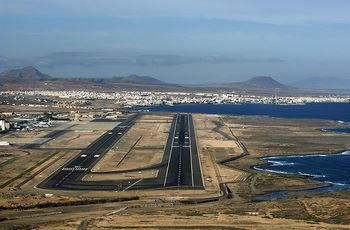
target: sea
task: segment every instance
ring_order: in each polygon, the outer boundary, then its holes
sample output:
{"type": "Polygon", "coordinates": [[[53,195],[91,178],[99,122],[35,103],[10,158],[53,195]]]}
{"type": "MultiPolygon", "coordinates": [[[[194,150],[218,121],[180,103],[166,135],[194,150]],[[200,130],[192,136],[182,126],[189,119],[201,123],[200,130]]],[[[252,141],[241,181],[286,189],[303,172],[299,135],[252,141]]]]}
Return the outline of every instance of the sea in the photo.
{"type": "MultiPolygon", "coordinates": [[[[217,114],[246,115],[260,115],[274,117],[300,119],[320,119],[333,120],[344,124],[345,128],[324,129],[331,132],[350,133],[350,103],[309,103],[311,104],[295,105],[255,104],[182,104],[171,106],[164,106],[137,107],[133,109],[161,112],[179,112],[194,113],[217,114]]],[[[266,157],[261,159],[266,160],[266,165],[255,166],[255,170],[262,170],[274,173],[301,175],[307,176],[314,180],[327,183],[329,185],[319,188],[308,190],[310,192],[326,192],[350,190],[350,150],[335,154],[295,155],[290,156],[266,157]]],[[[278,191],[262,195],[257,197],[258,200],[267,200],[283,198],[289,194],[289,191],[278,191]]],[[[307,190],[293,191],[294,192],[304,192],[307,190]]]]}
{"type": "Polygon", "coordinates": [[[262,115],[274,117],[288,118],[315,119],[323,119],[350,122],[350,103],[309,103],[311,104],[293,105],[263,104],[181,104],[170,106],[165,105],[144,107],[135,107],[134,109],[142,110],[172,112],[202,113],[211,114],[221,114],[244,115],[262,115]]]}
{"type": "MultiPolygon", "coordinates": [[[[293,191],[296,192],[321,192],[344,191],[350,189],[350,151],[345,151],[335,154],[326,154],[304,155],[282,156],[266,157],[260,158],[268,163],[266,164],[252,167],[257,170],[261,170],[273,173],[284,174],[298,175],[310,177],[311,179],[328,184],[328,186],[307,190],[293,191]]],[[[288,195],[288,191],[278,191],[258,196],[257,199],[262,200],[278,199],[288,195]]]]}

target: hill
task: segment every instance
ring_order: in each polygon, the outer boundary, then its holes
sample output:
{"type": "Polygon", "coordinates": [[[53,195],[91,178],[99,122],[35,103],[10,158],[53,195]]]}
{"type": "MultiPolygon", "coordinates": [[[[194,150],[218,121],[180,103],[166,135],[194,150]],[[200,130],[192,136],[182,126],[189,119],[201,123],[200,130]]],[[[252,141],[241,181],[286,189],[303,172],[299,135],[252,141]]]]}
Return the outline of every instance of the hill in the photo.
{"type": "Polygon", "coordinates": [[[50,80],[54,79],[50,76],[42,73],[38,70],[32,66],[28,66],[20,69],[15,69],[7,71],[0,73],[0,79],[2,83],[8,83],[6,82],[13,83],[19,83],[31,81],[37,81],[50,80]]]}
{"type": "Polygon", "coordinates": [[[129,75],[130,76],[122,77],[113,77],[112,80],[113,82],[120,83],[133,84],[152,85],[170,85],[170,84],[157,79],[152,77],[147,76],[129,75]]]}
{"type": "Polygon", "coordinates": [[[259,90],[259,91],[275,89],[290,90],[295,90],[296,88],[286,85],[283,84],[277,81],[271,77],[259,76],[260,77],[255,77],[250,79],[246,81],[239,82],[223,83],[216,83],[194,84],[190,86],[205,89],[217,89],[244,90],[259,90]]]}
{"type": "Polygon", "coordinates": [[[27,87],[34,89],[56,89],[84,89],[105,90],[118,89],[123,90],[127,89],[132,90],[146,90],[150,89],[155,90],[166,89],[170,90],[177,89],[183,89],[184,87],[174,84],[167,83],[152,77],[146,76],[131,75],[123,77],[101,78],[74,77],[58,78],[54,78],[41,72],[33,67],[29,66],[19,69],[14,69],[0,73],[0,86],[4,89],[13,89],[27,87]]]}
{"type": "Polygon", "coordinates": [[[281,83],[277,81],[271,77],[263,76],[259,76],[250,79],[246,81],[236,83],[232,83],[232,85],[234,85],[242,89],[292,89],[293,87],[288,86],[281,83]]]}

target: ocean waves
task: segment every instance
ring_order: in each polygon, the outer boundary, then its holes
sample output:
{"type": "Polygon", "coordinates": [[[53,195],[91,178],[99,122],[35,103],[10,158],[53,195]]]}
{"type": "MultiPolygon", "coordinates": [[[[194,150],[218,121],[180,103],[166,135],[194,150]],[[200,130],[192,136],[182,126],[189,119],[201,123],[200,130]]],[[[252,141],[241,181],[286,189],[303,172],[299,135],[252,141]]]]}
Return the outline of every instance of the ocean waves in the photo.
{"type": "Polygon", "coordinates": [[[350,171],[348,166],[350,165],[350,150],[345,151],[333,154],[313,154],[299,155],[281,156],[265,157],[261,159],[267,162],[267,164],[261,165],[257,165],[253,167],[255,169],[273,173],[294,175],[310,177],[311,179],[326,183],[335,186],[339,187],[339,189],[350,188],[350,171]]]}

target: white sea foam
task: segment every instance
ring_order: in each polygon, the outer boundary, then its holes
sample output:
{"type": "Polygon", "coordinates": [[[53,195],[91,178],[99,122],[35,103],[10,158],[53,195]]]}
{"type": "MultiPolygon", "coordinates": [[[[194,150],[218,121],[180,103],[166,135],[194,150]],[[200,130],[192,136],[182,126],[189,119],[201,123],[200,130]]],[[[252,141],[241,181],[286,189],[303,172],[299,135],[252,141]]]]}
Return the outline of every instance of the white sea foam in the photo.
{"type": "Polygon", "coordinates": [[[350,151],[345,151],[341,153],[339,154],[341,155],[350,155],[350,151]]]}
{"type": "Polygon", "coordinates": [[[274,159],[291,158],[298,158],[315,157],[327,157],[337,155],[350,155],[350,150],[348,150],[343,152],[335,154],[334,153],[326,154],[314,154],[298,155],[281,156],[272,157],[268,157],[260,158],[263,160],[270,162],[271,158],[272,160],[274,159]]]}
{"type": "Polygon", "coordinates": [[[264,157],[260,159],[264,159],[263,160],[275,159],[282,158],[279,156],[275,156],[277,157],[264,157]]]}
{"type": "MultiPolygon", "coordinates": [[[[281,169],[283,170],[274,170],[273,166],[276,166],[275,169],[280,169],[279,166],[294,165],[300,164],[297,162],[290,162],[285,158],[291,158],[320,157],[328,157],[346,155],[350,155],[350,149],[345,151],[334,154],[314,154],[302,155],[282,156],[278,156],[261,158],[264,160],[271,164],[271,165],[261,168],[258,167],[260,166],[254,167],[254,169],[268,172],[281,174],[298,175],[307,176],[316,179],[320,179],[318,180],[322,181],[328,178],[326,175],[318,174],[306,173],[301,171],[297,172],[291,172],[281,169]]],[[[328,181],[324,181],[327,183],[337,186],[346,186],[350,189],[350,184],[346,183],[339,183],[328,181]]]]}
{"type": "Polygon", "coordinates": [[[267,169],[262,170],[265,171],[273,173],[284,174],[290,174],[284,171],[273,170],[267,169]]]}
{"type": "Polygon", "coordinates": [[[325,175],[311,174],[300,172],[298,172],[299,175],[312,177],[317,178],[324,178],[327,176],[325,175]]]}
{"type": "Polygon", "coordinates": [[[284,157],[286,158],[302,158],[316,156],[314,155],[291,155],[289,156],[284,157]]]}
{"type": "Polygon", "coordinates": [[[273,165],[271,166],[284,166],[291,165],[295,165],[295,163],[291,162],[281,161],[277,161],[269,160],[267,161],[273,165]]]}
{"type": "Polygon", "coordinates": [[[344,186],[349,186],[349,184],[339,183],[328,181],[323,181],[326,183],[333,184],[331,185],[344,186]]]}
{"type": "Polygon", "coordinates": [[[289,174],[289,173],[282,171],[267,169],[262,169],[257,166],[252,167],[256,170],[269,172],[283,174],[289,174]]]}

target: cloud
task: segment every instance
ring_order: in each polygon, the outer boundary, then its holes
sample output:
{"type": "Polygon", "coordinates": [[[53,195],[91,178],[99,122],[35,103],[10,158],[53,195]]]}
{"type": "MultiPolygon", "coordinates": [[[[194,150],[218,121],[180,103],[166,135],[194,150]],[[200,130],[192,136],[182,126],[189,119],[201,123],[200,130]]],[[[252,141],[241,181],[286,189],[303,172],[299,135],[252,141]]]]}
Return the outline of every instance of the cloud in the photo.
{"type": "Polygon", "coordinates": [[[264,57],[242,58],[221,56],[217,55],[207,56],[191,56],[177,55],[155,54],[133,55],[126,55],[122,56],[108,53],[90,52],[59,52],[36,58],[34,58],[34,65],[37,66],[47,67],[68,66],[66,65],[75,66],[89,66],[112,65],[148,66],[168,66],[188,64],[199,63],[268,63],[281,62],[284,61],[278,58],[264,57]]]}
{"type": "Polygon", "coordinates": [[[348,11],[350,4],[348,0],[263,0],[200,0],[179,0],[175,1],[171,0],[99,0],[37,0],[26,1],[20,0],[0,0],[0,13],[7,14],[22,14],[64,16],[71,15],[75,16],[120,17],[136,18],[155,17],[171,17],[212,18],[250,21],[268,23],[298,23],[308,21],[333,22],[350,22],[350,15],[348,11]]]}
{"type": "Polygon", "coordinates": [[[238,57],[230,57],[217,55],[205,56],[195,56],[156,54],[130,55],[118,55],[109,53],[93,52],[59,52],[29,59],[10,59],[0,55],[0,69],[16,68],[31,65],[38,67],[48,68],[70,66],[90,67],[101,66],[136,66],[140,67],[145,66],[172,66],[199,63],[274,63],[283,62],[282,59],[270,57],[253,57],[249,58],[245,57],[242,58],[238,57]]]}

